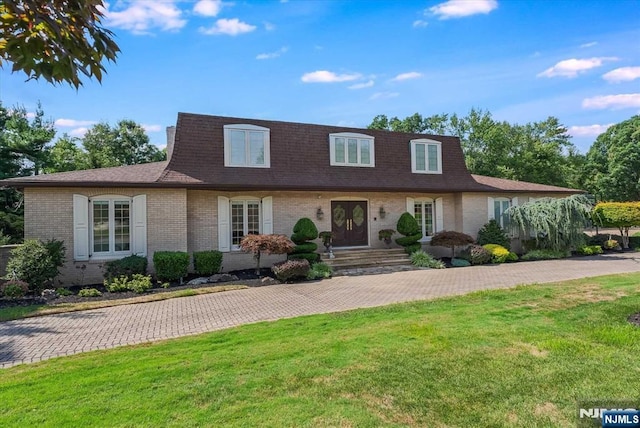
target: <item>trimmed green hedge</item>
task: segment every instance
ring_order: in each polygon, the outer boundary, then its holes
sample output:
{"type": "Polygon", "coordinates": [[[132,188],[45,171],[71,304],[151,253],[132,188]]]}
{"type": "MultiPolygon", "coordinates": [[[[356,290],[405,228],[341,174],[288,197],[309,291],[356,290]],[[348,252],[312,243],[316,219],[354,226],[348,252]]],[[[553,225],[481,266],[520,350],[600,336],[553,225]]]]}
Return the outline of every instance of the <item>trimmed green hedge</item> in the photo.
{"type": "Polygon", "coordinates": [[[163,281],[175,281],[180,279],[187,275],[189,264],[189,254],[185,252],[158,251],[153,254],[153,260],[157,278],[163,281]]]}
{"type": "Polygon", "coordinates": [[[202,251],[193,253],[194,268],[195,272],[199,275],[212,275],[218,273],[221,269],[222,265],[223,255],[220,251],[213,250],[211,251],[202,251]]]}
{"type": "Polygon", "coordinates": [[[117,260],[110,261],[105,264],[105,273],[104,278],[109,282],[118,277],[125,276],[130,278],[135,274],[145,275],[147,268],[147,258],[135,255],[133,255],[117,260]]]}

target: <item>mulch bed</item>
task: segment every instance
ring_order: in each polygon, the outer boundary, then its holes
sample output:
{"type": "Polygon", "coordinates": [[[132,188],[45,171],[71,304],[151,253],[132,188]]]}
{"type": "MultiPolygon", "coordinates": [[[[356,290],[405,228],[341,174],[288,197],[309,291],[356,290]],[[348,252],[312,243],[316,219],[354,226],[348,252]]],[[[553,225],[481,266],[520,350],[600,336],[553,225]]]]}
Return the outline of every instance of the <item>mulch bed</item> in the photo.
{"type": "Polygon", "coordinates": [[[36,305],[47,305],[51,306],[63,303],[72,303],[91,302],[111,300],[118,300],[137,297],[151,294],[217,286],[241,284],[251,287],[258,287],[266,285],[261,279],[267,277],[273,278],[273,274],[269,268],[262,268],[259,276],[255,274],[255,269],[251,269],[228,272],[233,275],[239,278],[233,281],[213,283],[209,283],[198,285],[186,285],[187,282],[199,276],[190,274],[184,281],[182,286],[177,282],[171,284],[169,288],[154,288],[145,293],[140,294],[129,291],[112,293],[107,291],[103,284],[97,284],[66,287],[75,294],[67,296],[59,296],[57,299],[47,300],[41,297],[27,296],[16,299],[0,298],[0,308],[36,305]],[[77,296],[78,291],[84,288],[94,288],[102,292],[102,296],[96,297],[81,297],[77,296]]]}

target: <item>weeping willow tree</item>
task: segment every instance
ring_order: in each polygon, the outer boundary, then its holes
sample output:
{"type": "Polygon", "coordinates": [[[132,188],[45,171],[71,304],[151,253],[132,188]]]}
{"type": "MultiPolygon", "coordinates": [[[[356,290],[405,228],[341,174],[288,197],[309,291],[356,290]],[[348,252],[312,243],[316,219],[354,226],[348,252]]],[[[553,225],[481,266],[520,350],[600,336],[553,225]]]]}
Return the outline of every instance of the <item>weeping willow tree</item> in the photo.
{"type": "Polygon", "coordinates": [[[577,247],[584,244],[583,230],[588,224],[591,219],[592,205],[584,195],[573,195],[565,198],[544,198],[518,206],[513,206],[508,210],[511,220],[511,224],[522,236],[535,238],[538,247],[556,250],[565,250],[577,247]]]}

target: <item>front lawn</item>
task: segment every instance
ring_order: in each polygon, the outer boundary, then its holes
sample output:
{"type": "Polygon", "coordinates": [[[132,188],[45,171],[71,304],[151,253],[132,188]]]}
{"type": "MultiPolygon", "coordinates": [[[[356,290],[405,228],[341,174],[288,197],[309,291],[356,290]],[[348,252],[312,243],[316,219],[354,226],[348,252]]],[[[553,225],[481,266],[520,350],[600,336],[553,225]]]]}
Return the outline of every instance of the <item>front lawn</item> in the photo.
{"type": "Polygon", "coordinates": [[[627,316],[640,311],[640,273],[476,293],[466,296],[261,323],[187,338],[77,355],[0,370],[0,427],[49,426],[351,426],[364,427],[395,426],[576,426],[576,398],[636,398],[640,387],[640,328],[627,322],[627,316]]]}

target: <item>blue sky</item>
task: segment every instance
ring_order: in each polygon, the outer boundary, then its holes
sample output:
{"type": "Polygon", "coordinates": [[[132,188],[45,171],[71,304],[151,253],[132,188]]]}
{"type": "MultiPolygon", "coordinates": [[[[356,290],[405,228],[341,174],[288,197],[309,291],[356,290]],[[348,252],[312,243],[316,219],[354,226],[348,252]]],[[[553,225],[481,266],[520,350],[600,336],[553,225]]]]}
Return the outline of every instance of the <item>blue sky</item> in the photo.
{"type": "Polygon", "coordinates": [[[496,119],[522,124],[555,116],[569,129],[578,148],[585,153],[597,135],[609,126],[640,113],[640,0],[578,1],[465,0],[433,1],[344,1],[305,0],[244,2],[243,1],[109,1],[105,25],[116,33],[116,40],[122,50],[116,64],[109,64],[102,83],[87,81],[78,91],[68,86],[52,86],[43,81],[25,81],[24,75],[10,72],[10,64],[0,71],[0,98],[4,106],[23,105],[32,112],[39,99],[60,133],[79,135],[97,121],[113,123],[125,118],[144,124],[154,144],[165,145],[164,127],[175,124],[178,111],[186,112],[360,127],[366,127],[377,114],[404,117],[417,112],[425,116],[442,113],[466,114],[473,107],[489,110],[496,119]]]}

